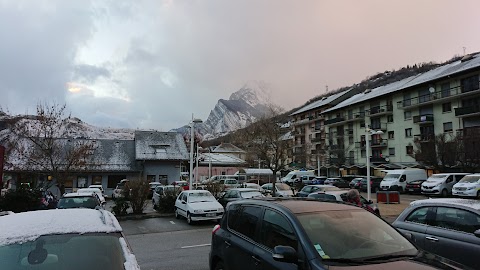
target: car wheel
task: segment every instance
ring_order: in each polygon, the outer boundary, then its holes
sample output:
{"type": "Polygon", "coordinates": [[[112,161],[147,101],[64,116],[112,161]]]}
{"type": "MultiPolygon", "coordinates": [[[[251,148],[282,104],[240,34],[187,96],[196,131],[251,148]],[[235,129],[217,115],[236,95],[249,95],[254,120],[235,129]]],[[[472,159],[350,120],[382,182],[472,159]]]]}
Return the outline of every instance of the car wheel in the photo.
{"type": "Polygon", "coordinates": [[[478,191],[477,194],[477,198],[480,199],[480,191],[478,191]]]}
{"type": "Polygon", "coordinates": [[[190,213],[187,213],[187,223],[190,225],[194,224],[193,223],[193,219],[192,221],[190,213]]]}
{"type": "Polygon", "coordinates": [[[157,210],[158,207],[157,206],[154,201],[153,203],[152,201],[153,207],[154,208],[152,209],[157,210]]]}
{"type": "Polygon", "coordinates": [[[447,189],[443,189],[441,193],[442,198],[443,197],[447,197],[448,196],[448,192],[447,189]]]}
{"type": "Polygon", "coordinates": [[[215,266],[214,270],[223,270],[224,268],[223,262],[222,261],[218,261],[215,266]]]}
{"type": "Polygon", "coordinates": [[[180,214],[179,216],[178,210],[179,209],[175,208],[175,217],[176,219],[180,219],[180,214]]]}

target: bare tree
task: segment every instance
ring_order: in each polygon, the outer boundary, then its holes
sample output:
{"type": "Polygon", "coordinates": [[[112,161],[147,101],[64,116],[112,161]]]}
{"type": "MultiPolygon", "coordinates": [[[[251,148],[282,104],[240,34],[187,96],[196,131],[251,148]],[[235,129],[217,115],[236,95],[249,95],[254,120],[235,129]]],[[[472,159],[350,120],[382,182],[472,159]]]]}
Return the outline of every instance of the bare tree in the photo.
{"type": "Polygon", "coordinates": [[[447,168],[459,165],[462,160],[461,156],[462,142],[458,136],[446,133],[442,133],[431,137],[417,138],[414,141],[415,146],[414,155],[415,159],[427,166],[433,167],[435,169],[443,171],[447,168]]]}
{"type": "MultiPolygon", "coordinates": [[[[9,124],[9,128],[10,132],[8,136],[3,137],[2,143],[8,148],[7,163],[14,170],[38,174],[44,174],[51,177],[56,180],[59,185],[62,194],[64,191],[64,184],[66,180],[72,177],[72,173],[84,170],[91,160],[95,147],[93,141],[86,139],[77,139],[73,138],[72,127],[72,120],[71,116],[66,114],[66,105],[39,103],[37,107],[36,115],[32,117],[17,117],[12,119],[9,124]]],[[[47,180],[45,188],[49,188],[52,182],[47,180]]]]}
{"type": "MultiPolygon", "coordinates": [[[[272,171],[274,179],[276,179],[276,173],[285,167],[287,160],[287,153],[289,146],[289,139],[285,138],[285,131],[277,121],[275,118],[281,114],[281,109],[272,105],[271,104],[267,113],[250,126],[240,131],[238,138],[242,138],[240,143],[246,150],[249,155],[254,156],[258,159],[263,160],[265,165],[272,171]]],[[[273,183],[273,196],[275,196],[275,180],[273,183]]]]}

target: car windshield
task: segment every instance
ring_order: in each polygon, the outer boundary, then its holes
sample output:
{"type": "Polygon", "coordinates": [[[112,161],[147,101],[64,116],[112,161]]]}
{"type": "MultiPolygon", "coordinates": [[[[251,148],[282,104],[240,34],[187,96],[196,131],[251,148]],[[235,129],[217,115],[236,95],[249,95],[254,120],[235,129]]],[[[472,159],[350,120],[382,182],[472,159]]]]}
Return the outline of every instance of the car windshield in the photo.
{"type": "Polygon", "coordinates": [[[200,193],[190,193],[188,196],[188,201],[189,203],[202,202],[207,202],[216,201],[215,197],[210,193],[208,192],[202,192],[200,193]]]}
{"type": "Polygon", "coordinates": [[[460,183],[471,183],[480,182],[480,176],[466,176],[462,178],[459,182],[460,183]]]}
{"type": "Polygon", "coordinates": [[[0,258],[2,258],[2,269],[49,269],[53,270],[66,269],[72,270],[95,269],[109,270],[110,269],[124,269],[124,258],[122,246],[119,240],[121,236],[119,233],[110,233],[108,234],[96,233],[94,234],[66,234],[42,236],[33,241],[29,241],[22,243],[0,246],[0,258]]]}
{"type": "Polygon", "coordinates": [[[383,181],[388,181],[397,180],[400,176],[400,174],[388,174],[384,177],[383,181]]]}
{"type": "Polygon", "coordinates": [[[56,206],[60,209],[75,208],[86,208],[95,209],[95,207],[99,205],[98,204],[97,200],[93,197],[89,196],[84,196],[86,197],[73,197],[61,198],[56,206]]]}
{"type": "Polygon", "coordinates": [[[261,193],[258,191],[243,191],[245,192],[241,192],[240,194],[242,198],[248,198],[259,197],[263,197],[262,193],[261,193]]]}
{"type": "Polygon", "coordinates": [[[417,249],[405,238],[387,223],[377,217],[366,211],[360,210],[329,211],[301,214],[298,215],[298,219],[304,228],[314,247],[327,264],[327,259],[351,259],[360,260],[369,258],[382,257],[388,255],[417,255],[417,249]]]}

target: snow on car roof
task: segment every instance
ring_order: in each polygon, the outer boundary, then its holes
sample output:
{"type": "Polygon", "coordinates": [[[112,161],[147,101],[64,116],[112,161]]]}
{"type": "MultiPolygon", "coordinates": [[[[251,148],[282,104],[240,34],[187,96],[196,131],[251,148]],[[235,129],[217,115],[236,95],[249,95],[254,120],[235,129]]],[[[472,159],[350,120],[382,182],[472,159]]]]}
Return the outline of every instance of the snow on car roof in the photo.
{"type": "Polygon", "coordinates": [[[439,204],[455,205],[464,206],[480,211],[480,204],[478,200],[471,199],[451,198],[434,198],[432,199],[426,199],[414,201],[409,204],[412,206],[416,205],[429,204],[436,204],[441,205],[439,204]]]}
{"type": "Polygon", "coordinates": [[[92,196],[93,192],[89,193],[67,193],[63,195],[63,198],[78,197],[87,197],[92,196]]]}
{"type": "Polygon", "coordinates": [[[26,212],[4,216],[0,217],[0,227],[2,232],[0,235],[0,246],[8,245],[16,243],[22,243],[34,240],[43,235],[59,234],[76,233],[80,234],[87,233],[104,232],[108,233],[113,232],[120,232],[122,229],[116,218],[109,212],[104,210],[82,209],[54,209],[52,210],[43,210],[26,212]]]}

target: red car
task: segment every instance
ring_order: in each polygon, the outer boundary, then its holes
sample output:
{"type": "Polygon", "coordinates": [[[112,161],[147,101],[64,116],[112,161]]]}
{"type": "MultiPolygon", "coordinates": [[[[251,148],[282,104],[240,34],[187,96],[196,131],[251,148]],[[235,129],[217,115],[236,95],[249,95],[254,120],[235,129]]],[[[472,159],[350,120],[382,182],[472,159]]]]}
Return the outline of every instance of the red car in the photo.
{"type": "Polygon", "coordinates": [[[184,189],[182,190],[189,190],[189,183],[186,181],[174,181],[172,184],[172,185],[176,186],[180,186],[184,189]]]}

